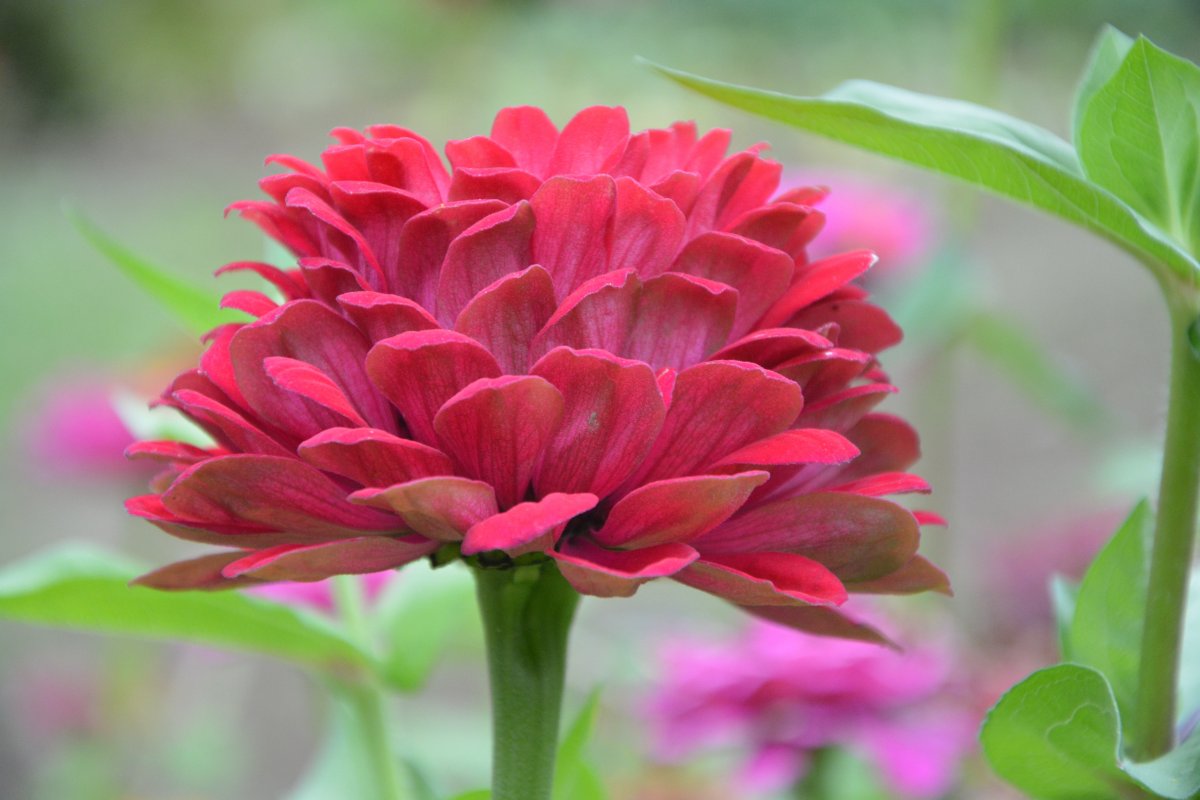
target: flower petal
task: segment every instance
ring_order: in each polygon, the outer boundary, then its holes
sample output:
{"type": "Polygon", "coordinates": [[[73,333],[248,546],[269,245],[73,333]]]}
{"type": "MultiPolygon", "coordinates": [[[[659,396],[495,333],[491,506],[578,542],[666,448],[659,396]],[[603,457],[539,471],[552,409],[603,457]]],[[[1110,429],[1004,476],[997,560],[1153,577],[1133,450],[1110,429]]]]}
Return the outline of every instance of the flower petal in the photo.
{"type": "Polygon", "coordinates": [[[377,343],[366,357],[366,370],[372,381],[400,412],[413,437],[427,444],[437,444],[433,423],[434,416],[444,403],[467,385],[480,378],[500,376],[501,372],[493,356],[475,340],[456,332],[438,329],[403,333],[377,343]]]}
{"type": "Polygon", "coordinates": [[[745,502],[754,488],[762,484],[770,476],[766,471],[755,471],[731,475],[704,475],[670,479],[644,485],[630,492],[613,506],[603,526],[591,535],[599,544],[609,547],[644,547],[671,542],[687,542],[697,538],[729,519],[745,502]]]}
{"type": "Polygon", "coordinates": [[[908,562],[898,569],[888,574],[870,581],[847,582],[846,586],[849,592],[879,594],[909,594],[930,591],[952,595],[949,578],[945,573],[920,555],[914,555],[908,562]]]}
{"type": "Polygon", "coordinates": [[[549,166],[548,175],[577,174],[593,174],[601,172],[606,163],[623,148],[629,136],[629,122],[625,109],[618,107],[593,106],[577,113],[564,127],[558,137],[549,166]]]}
{"type": "Polygon", "coordinates": [[[605,597],[631,597],[640,585],[652,579],[674,575],[697,559],[699,553],[684,543],[669,543],[633,550],[612,550],[601,547],[584,539],[567,542],[560,551],[548,551],[548,555],[556,561],[563,576],[582,594],[605,597]]]}
{"type": "Polygon", "coordinates": [[[505,510],[523,499],[542,451],[557,429],[563,414],[564,401],[560,392],[550,382],[535,376],[507,376],[494,379],[485,378],[475,381],[446,402],[437,413],[433,424],[444,450],[455,460],[461,473],[486,482],[495,488],[498,505],[505,510]]]}
{"type": "Polygon", "coordinates": [[[311,365],[295,359],[278,356],[271,356],[263,360],[263,366],[267,374],[280,388],[305,398],[339,415],[356,427],[369,425],[357,411],[340,387],[322,371],[311,365]]]}
{"type": "Polygon", "coordinates": [[[439,271],[452,241],[481,219],[506,208],[506,204],[496,200],[471,200],[438,205],[409,219],[401,229],[399,246],[400,257],[396,273],[388,275],[388,286],[393,293],[408,297],[427,309],[435,308],[439,271]]]}
{"type": "MultiPolygon", "coordinates": [[[[762,327],[773,327],[784,324],[800,312],[861,275],[877,262],[877,256],[869,251],[860,250],[834,256],[808,265],[797,275],[792,288],[777,301],[763,317],[760,323],[762,327]]],[[[848,343],[838,341],[844,345],[848,343]]]]}
{"type": "Polygon", "coordinates": [[[556,177],[546,181],[530,200],[536,221],[532,242],[532,258],[529,263],[540,263],[553,277],[557,297],[564,297],[586,281],[610,271],[608,241],[610,222],[615,207],[616,191],[613,179],[605,174],[592,177],[556,177]]]}
{"type": "Polygon", "coordinates": [[[334,542],[308,545],[285,545],[256,551],[227,565],[222,572],[228,578],[249,577],[267,581],[298,581],[307,582],[323,580],[336,575],[365,574],[396,568],[434,552],[442,543],[415,535],[401,537],[383,536],[370,536],[345,539],[334,542]]]}
{"type": "Polygon", "coordinates": [[[647,189],[631,178],[623,177],[615,180],[616,200],[611,226],[608,271],[634,268],[642,278],[649,278],[668,271],[683,242],[686,219],[675,203],[647,189]]]}
{"type": "Polygon", "coordinates": [[[496,497],[492,487],[485,483],[456,476],[439,476],[420,479],[386,487],[364,489],[349,495],[352,502],[387,509],[400,516],[409,527],[428,538],[446,542],[460,541],[472,525],[497,513],[496,497]]]}
{"type": "Polygon", "coordinates": [[[771,466],[785,464],[837,464],[847,462],[859,455],[859,450],[845,437],[833,431],[811,429],[793,429],[753,443],[726,456],[717,462],[717,466],[771,466]]]}
{"type": "Polygon", "coordinates": [[[710,559],[701,550],[701,558],[674,576],[676,580],[698,589],[717,595],[740,605],[786,606],[801,603],[811,605],[839,605],[847,599],[846,590],[837,577],[822,564],[806,557],[789,553],[733,553],[710,559]]]}
{"type": "Polygon", "coordinates": [[[766,503],[742,513],[696,542],[696,546],[706,558],[711,554],[729,555],[768,551],[800,554],[824,564],[846,582],[872,580],[899,569],[915,554],[919,540],[919,528],[910,511],[890,501],[843,493],[821,492],[766,503]]]}
{"type": "Polygon", "coordinates": [[[724,283],[738,291],[738,307],[733,329],[733,336],[740,336],[753,327],[763,315],[788,289],[795,269],[793,261],[787,254],[747,238],[722,232],[708,232],[689,241],[675,260],[670,270],[724,283]]]}
{"type": "Polygon", "coordinates": [[[456,330],[479,341],[496,359],[502,371],[508,374],[521,374],[528,371],[531,345],[534,337],[552,316],[556,307],[553,285],[548,273],[537,264],[523,271],[505,276],[478,293],[459,314],[454,326],[456,330]]]}
{"type": "Polygon", "coordinates": [[[870,625],[854,620],[839,609],[822,606],[792,606],[767,605],[763,606],[742,606],[743,610],[763,619],[810,634],[884,645],[899,650],[898,646],[882,633],[870,625]]]}
{"type": "Polygon", "coordinates": [[[530,551],[549,549],[557,533],[574,517],[594,508],[600,499],[596,495],[587,493],[572,494],[552,493],[536,501],[523,502],[475,524],[468,530],[461,547],[462,555],[471,555],[486,551],[501,550],[514,557],[530,551]]]}
{"type": "Polygon", "coordinates": [[[391,515],[353,505],[346,500],[346,493],[320,471],[294,458],[239,454],[213,458],[191,467],[181,475],[163,495],[164,508],[183,518],[222,525],[255,524],[278,530],[340,538],[352,531],[397,531],[399,520],[391,515]]]}
{"type": "Polygon", "coordinates": [[[479,199],[494,199],[506,203],[516,203],[530,199],[541,185],[541,180],[525,170],[500,168],[485,169],[473,168],[458,168],[454,172],[448,195],[449,202],[479,199]]]}
{"type": "Polygon", "coordinates": [[[839,346],[871,353],[877,353],[900,342],[903,332],[884,309],[861,300],[830,299],[799,310],[787,323],[792,326],[816,329],[832,323],[838,327],[837,342],[839,346]]]}
{"type": "Polygon", "coordinates": [[[533,212],[528,202],[521,202],[483,218],[454,239],[449,245],[440,272],[437,293],[437,317],[448,326],[478,292],[508,275],[521,271],[533,263],[531,256],[531,238],[534,223],[533,212]]]}
{"type": "Polygon", "coordinates": [[[215,553],[172,563],[143,575],[130,582],[132,586],[143,586],[160,590],[198,590],[228,589],[259,584],[261,581],[253,576],[235,577],[226,577],[222,571],[227,565],[245,557],[246,551],[236,551],[215,553]]]}
{"type": "Polygon", "coordinates": [[[400,242],[402,226],[410,218],[426,210],[426,203],[411,193],[380,183],[364,181],[335,181],[328,186],[333,204],[345,219],[360,231],[375,256],[388,283],[376,288],[391,289],[390,276],[397,274],[402,256],[400,242]]]}
{"type": "Polygon", "coordinates": [[[404,332],[437,329],[441,326],[425,309],[410,299],[397,295],[365,291],[355,291],[338,294],[336,301],[349,317],[370,340],[377,342],[404,332]]]}
{"type": "Polygon", "coordinates": [[[490,137],[511,154],[517,166],[542,178],[546,177],[559,134],[554,124],[540,108],[524,106],[502,109],[495,117],[490,137]]]}
{"type": "Polygon", "coordinates": [[[408,439],[404,439],[382,430],[364,427],[360,428],[333,428],[322,432],[299,445],[298,453],[306,462],[322,470],[346,477],[365,487],[389,486],[431,476],[452,474],[453,470],[450,459],[438,450],[408,439]]]}
{"type": "Polygon", "coordinates": [[[537,362],[530,372],[549,381],[562,393],[565,405],[562,423],[547,446],[534,480],[538,494],[553,492],[590,492],[602,497],[611,492],[641,464],[659,431],[665,415],[665,406],[653,371],[645,364],[621,359],[599,350],[574,351],[568,348],[556,348],[537,362]]]}

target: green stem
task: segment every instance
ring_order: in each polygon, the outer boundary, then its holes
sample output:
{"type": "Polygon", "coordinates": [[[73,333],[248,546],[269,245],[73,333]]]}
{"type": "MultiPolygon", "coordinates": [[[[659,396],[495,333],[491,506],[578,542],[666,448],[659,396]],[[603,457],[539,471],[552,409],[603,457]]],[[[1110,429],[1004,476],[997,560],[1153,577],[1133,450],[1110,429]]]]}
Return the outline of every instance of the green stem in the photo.
{"type": "Polygon", "coordinates": [[[1171,303],[1171,327],[1172,345],[1169,398],[1162,470],[1140,655],[1137,702],[1134,712],[1130,753],[1137,760],[1151,760],[1169,751],[1174,745],[1177,685],[1187,583],[1192,562],[1197,514],[1197,494],[1200,489],[1200,354],[1188,335],[1196,321],[1196,306],[1176,301],[1171,303]]]}
{"type": "MultiPolygon", "coordinates": [[[[401,800],[412,795],[407,790],[399,769],[386,715],[386,696],[375,675],[337,681],[341,692],[348,703],[366,751],[365,755],[372,771],[378,800],[401,800]]],[[[364,601],[360,579],[353,575],[342,575],[334,578],[334,593],[337,607],[349,635],[365,646],[370,646],[370,630],[364,607],[364,601]]]]}
{"type": "Polygon", "coordinates": [[[492,698],[493,762],[492,800],[547,800],[551,797],[565,668],[568,633],[580,597],[550,561],[537,565],[509,568],[476,568],[477,595],[484,626],[492,698]]]}

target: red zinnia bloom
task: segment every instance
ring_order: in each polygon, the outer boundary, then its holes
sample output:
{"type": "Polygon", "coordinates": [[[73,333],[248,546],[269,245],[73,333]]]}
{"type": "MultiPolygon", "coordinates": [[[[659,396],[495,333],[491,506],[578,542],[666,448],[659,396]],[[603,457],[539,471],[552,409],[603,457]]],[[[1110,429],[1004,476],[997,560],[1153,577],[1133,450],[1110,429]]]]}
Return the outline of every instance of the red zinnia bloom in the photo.
{"type": "Polygon", "coordinates": [[[489,565],[549,557],[582,594],[626,597],[651,578],[670,577],[795,626],[853,636],[873,635],[834,612],[850,591],[903,592],[945,587],[944,576],[916,554],[920,517],[879,496],[927,489],[923,480],[903,472],[917,457],[916,435],[901,419],[869,413],[892,389],[874,356],[900,339],[898,327],[851,282],[875,261],[865,250],[807,263],[804,248],[822,226],[807,189],[775,194],[781,168],[752,149],[726,157],[728,131],[698,135],[690,122],[631,135],[624,110],[595,107],[580,112],[559,132],[540,109],[511,107],[498,113],[491,135],[448,143],[449,170],[424,138],[396,126],[335,130],[322,169],[288,155],[268,158],[290,170],[259,182],[271,199],[232,205],[298,256],[294,271],[243,261],[220,270],[253,270],[275,286],[283,302],[250,290],[230,292],[223,303],[258,319],[215,329],[199,369],[179,375],[163,398],[210,432],[218,445],[209,451],[161,441],[134,445],[132,453],[166,462],[160,492],[129,500],[129,509],[179,537],[237,549],[164,568],[144,581],[162,587],[225,586],[272,580],[308,580],[395,567],[443,548],[489,565]]]}

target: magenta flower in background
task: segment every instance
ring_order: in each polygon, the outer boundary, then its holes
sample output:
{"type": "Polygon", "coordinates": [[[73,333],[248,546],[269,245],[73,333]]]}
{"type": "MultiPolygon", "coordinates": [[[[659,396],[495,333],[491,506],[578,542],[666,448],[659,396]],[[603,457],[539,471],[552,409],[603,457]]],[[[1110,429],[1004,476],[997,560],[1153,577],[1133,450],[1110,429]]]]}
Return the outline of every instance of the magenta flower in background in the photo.
{"type": "Polygon", "coordinates": [[[129,500],[129,510],[181,538],[224,546],[225,551],[165,568],[141,580],[161,588],[222,587],[385,570],[440,550],[491,565],[550,558],[578,592],[627,597],[644,581],[667,576],[789,625],[837,635],[878,638],[834,609],[852,592],[909,592],[946,588],[945,576],[916,553],[922,517],[881,496],[928,490],[923,480],[904,472],[918,457],[917,437],[906,422],[871,410],[893,390],[875,355],[900,340],[899,328],[852,282],[875,262],[866,250],[810,261],[805,250],[823,223],[806,188],[777,194],[780,168],[753,149],[727,156],[728,131],[699,135],[690,123],[632,134],[622,108],[584,109],[559,131],[540,109],[511,107],[498,113],[491,134],[448,143],[449,170],[429,142],[404,128],[337,129],[319,167],[286,155],[268,159],[288,169],[259,182],[270,199],[232,205],[297,255],[296,270],[240,261],[220,270],[252,271],[274,284],[282,303],[254,291],[230,291],[224,302],[256,319],[215,329],[198,369],[180,375],[162,398],[205,429],[219,445],[206,450],[170,442],[142,442],[129,451],[165,466],[153,493],[129,500]]]}
{"type": "MultiPolygon", "coordinates": [[[[281,604],[304,607],[331,614],[336,610],[333,578],[312,582],[281,582],[250,586],[245,589],[246,592],[281,604]]],[[[381,571],[362,575],[362,590],[367,602],[375,602],[391,580],[398,577],[394,570],[381,571]]]]}
{"type": "Polygon", "coordinates": [[[822,187],[812,202],[826,217],[821,236],[811,244],[810,253],[813,258],[822,258],[840,252],[863,248],[871,249],[881,261],[871,272],[863,276],[864,281],[890,280],[911,276],[930,256],[938,238],[939,220],[933,205],[915,192],[853,173],[830,172],[826,173],[790,172],[784,175],[784,185],[822,187]]]}
{"type": "Polygon", "coordinates": [[[51,478],[67,476],[127,474],[144,473],[143,469],[124,458],[124,450],[134,442],[134,437],[115,410],[113,398],[116,387],[109,381],[83,374],[55,379],[40,390],[36,408],[22,422],[22,434],[31,462],[39,473],[51,478]]]}
{"type": "Polygon", "coordinates": [[[957,779],[960,760],[973,749],[979,718],[954,684],[954,658],[948,647],[925,644],[902,652],[867,643],[820,638],[758,621],[734,641],[677,640],[664,646],[660,653],[662,683],[647,705],[659,759],[676,762],[707,748],[736,748],[748,751],[741,777],[747,791],[772,792],[792,786],[805,776],[813,756],[825,748],[848,748],[874,764],[887,787],[905,798],[934,798],[946,793],[957,779]]]}

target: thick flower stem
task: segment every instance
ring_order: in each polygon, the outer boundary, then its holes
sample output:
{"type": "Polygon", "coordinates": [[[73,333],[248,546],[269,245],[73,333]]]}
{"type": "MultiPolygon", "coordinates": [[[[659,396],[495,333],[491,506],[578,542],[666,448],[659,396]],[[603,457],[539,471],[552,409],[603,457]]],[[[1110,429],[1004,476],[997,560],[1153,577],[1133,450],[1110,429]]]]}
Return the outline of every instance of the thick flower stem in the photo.
{"type": "Polygon", "coordinates": [[[1174,305],[1171,317],[1172,350],[1169,401],[1155,535],[1153,543],[1139,667],[1137,703],[1134,712],[1130,755],[1139,760],[1149,760],[1168,752],[1174,745],[1177,682],[1188,578],[1192,562],[1197,516],[1197,495],[1200,490],[1200,352],[1189,334],[1195,333],[1196,309],[1189,304],[1174,305]]]}
{"type": "MultiPolygon", "coordinates": [[[[356,676],[353,680],[338,680],[339,691],[350,710],[357,732],[357,738],[363,748],[366,762],[370,765],[376,797],[380,800],[405,800],[411,795],[399,770],[386,713],[386,694],[374,676],[356,676]]],[[[369,645],[369,629],[363,607],[362,586],[358,576],[344,575],[334,579],[335,600],[348,634],[364,645],[369,645]]]]}
{"type": "Polygon", "coordinates": [[[479,605],[484,623],[492,701],[493,741],[493,771],[492,800],[548,800],[551,796],[569,629],[580,597],[551,562],[539,565],[504,569],[477,568],[475,572],[479,605]]]}

